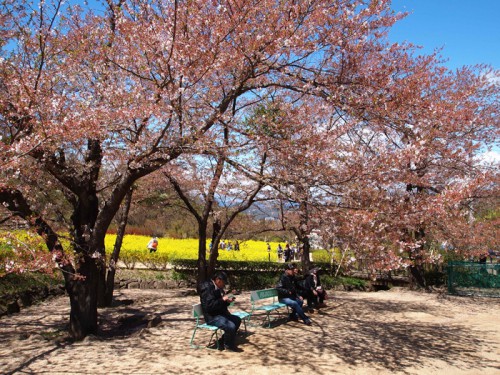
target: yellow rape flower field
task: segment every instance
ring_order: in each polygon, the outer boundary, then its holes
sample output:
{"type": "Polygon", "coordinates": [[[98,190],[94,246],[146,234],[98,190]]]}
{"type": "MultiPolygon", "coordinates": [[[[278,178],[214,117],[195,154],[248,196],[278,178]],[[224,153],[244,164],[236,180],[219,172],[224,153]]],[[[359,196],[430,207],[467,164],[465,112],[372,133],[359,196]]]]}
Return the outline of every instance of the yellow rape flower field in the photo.
{"type": "MultiPolygon", "coordinates": [[[[158,238],[158,245],[157,252],[150,254],[147,245],[151,237],[139,235],[125,235],[120,252],[120,259],[126,262],[146,261],[150,259],[160,259],[165,262],[184,259],[191,260],[198,260],[198,239],[192,238],[188,239],[158,238]]],[[[269,260],[273,262],[278,262],[277,249],[279,243],[284,248],[286,242],[269,242],[271,249],[270,255],[267,249],[267,242],[251,240],[239,241],[240,251],[234,251],[235,240],[225,239],[226,244],[230,241],[233,245],[233,251],[219,249],[218,260],[227,261],[249,261],[260,262],[269,260]]],[[[47,250],[41,238],[35,234],[30,234],[23,230],[7,233],[0,232],[0,238],[4,244],[3,256],[7,256],[12,253],[11,248],[20,244],[28,245],[43,255],[47,250]]],[[[312,250],[314,262],[330,262],[330,256],[326,250],[312,250]]],[[[106,253],[108,258],[112,254],[117,234],[107,234],[105,240],[106,253]]],[[[60,238],[64,248],[69,252],[71,247],[68,237],[63,235],[60,238]]],[[[210,239],[207,243],[207,258],[208,256],[210,239]]]]}
{"type": "MultiPolygon", "coordinates": [[[[198,239],[192,239],[158,238],[158,246],[156,254],[167,255],[168,259],[198,259],[198,239]]],[[[219,249],[219,260],[246,261],[268,261],[267,242],[261,241],[247,240],[249,241],[240,241],[240,251],[231,251],[219,249]]],[[[133,254],[140,255],[146,255],[150,253],[147,247],[150,237],[137,235],[125,235],[120,254],[127,255],[133,254]]],[[[105,241],[106,251],[109,256],[112,252],[116,238],[116,234],[107,234],[105,241]]],[[[271,249],[271,261],[277,261],[277,250],[278,242],[269,242],[271,249]]],[[[209,250],[209,241],[207,241],[207,254],[209,250]]],[[[235,241],[231,241],[234,245],[235,241]]]]}
{"type": "MultiPolygon", "coordinates": [[[[192,239],[158,238],[158,247],[155,255],[161,255],[166,256],[169,260],[180,259],[191,259],[196,260],[198,257],[198,239],[192,239]]],[[[261,241],[250,240],[246,241],[240,241],[240,251],[219,250],[219,260],[242,261],[268,261],[267,242],[261,241]]],[[[120,256],[132,255],[145,256],[150,253],[147,247],[150,237],[138,235],[125,235],[123,241],[120,256]]],[[[106,251],[109,256],[112,252],[116,238],[116,234],[107,234],[105,241],[106,251]]],[[[271,248],[270,261],[278,261],[277,250],[278,242],[269,242],[271,248]]],[[[328,255],[326,251],[320,250],[315,252],[315,260],[317,261],[324,257],[328,261],[328,255]]],[[[209,251],[209,241],[207,241],[207,254],[209,251]]],[[[234,245],[235,241],[229,240],[234,245]]],[[[284,247],[284,241],[280,244],[284,247]]]]}

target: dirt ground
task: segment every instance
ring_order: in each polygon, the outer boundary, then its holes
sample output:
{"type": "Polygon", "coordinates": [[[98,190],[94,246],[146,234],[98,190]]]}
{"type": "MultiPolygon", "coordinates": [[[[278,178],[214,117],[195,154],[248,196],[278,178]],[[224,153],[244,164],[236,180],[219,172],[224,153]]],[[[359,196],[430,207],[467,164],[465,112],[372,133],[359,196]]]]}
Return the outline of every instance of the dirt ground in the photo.
{"type": "MultiPolygon", "coordinates": [[[[84,341],[73,343],[64,340],[64,330],[68,320],[69,305],[67,297],[57,297],[13,315],[0,318],[0,373],[5,374],[208,374],[360,374],[500,374],[500,299],[454,297],[435,293],[422,293],[396,288],[389,291],[373,292],[330,292],[327,307],[312,315],[313,325],[308,327],[298,322],[286,323],[285,319],[276,320],[272,328],[264,328],[256,324],[248,327],[248,333],[237,337],[243,353],[235,353],[205,349],[192,349],[189,344],[194,326],[191,310],[192,304],[199,302],[197,295],[187,295],[186,290],[120,290],[116,292],[116,307],[100,310],[101,333],[87,337],[84,341]]],[[[238,296],[237,309],[250,310],[249,292],[238,296]]],[[[194,340],[201,344],[210,337],[202,330],[194,340]]]]}

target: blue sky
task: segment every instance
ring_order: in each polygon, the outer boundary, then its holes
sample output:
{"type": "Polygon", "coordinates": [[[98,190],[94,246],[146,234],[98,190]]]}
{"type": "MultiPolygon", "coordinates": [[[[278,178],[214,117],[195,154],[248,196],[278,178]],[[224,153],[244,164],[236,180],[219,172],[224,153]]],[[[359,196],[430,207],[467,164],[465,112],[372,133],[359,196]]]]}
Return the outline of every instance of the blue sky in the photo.
{"type": "MultiPolygon", "coordinates": [[[[444,64],[452,70],[466,65],[487,64],[500,71],[500,0],[392,0],[392,8],[397,11],[406,11],[411,12],[408,16],[394,25],[389,34],[390,40],[394,42],[408,41],[423,47],[422,54],[430,54],[437,48],[443,48],[440,55],[449,60],[444,64]]],[[[500,162],[500,146],[497,146],[482,155],[485,160],[500,162]]]]}
{"type": "Polygon", "coordinates": [[[500,0],[393,0],[392,9],[399,11],[413,12],[395,25],[389,34],[391,41],[400,42],[405,40],[423,46],[423,54],[432,53],[435,48],[443,47],[442,56],[450,60],[444,65],[452,69],[467,65],[473,65],[481,63],[486,63],[500,70],[500,0]]]}

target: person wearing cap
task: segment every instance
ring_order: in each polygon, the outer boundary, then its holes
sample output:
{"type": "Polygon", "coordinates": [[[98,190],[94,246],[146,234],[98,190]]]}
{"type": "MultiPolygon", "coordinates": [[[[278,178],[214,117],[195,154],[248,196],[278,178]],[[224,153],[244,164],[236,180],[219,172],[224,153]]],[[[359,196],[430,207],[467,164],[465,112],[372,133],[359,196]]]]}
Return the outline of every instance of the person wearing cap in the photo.
{"type": "Polygon", "coordinates": [[[289,320],[298,320],[299,318],[303,320],[304,324],[311,325],[311,320],[307,317],[302,308],[304,299],[297,294],[297,288],[295,280],[295,270],[298,267],[294,264],[286,264],[285,271],[281,276],[277,286],[278,296],[279,301],[285,304],[291,308],[292,312],[289,317],[289,320]]]}
{"type": "Polygon", "coordinates": [[[205,320],[207,324],[216,326],[223,330],[224,334],[219,341],[219,348],[222,349],[222,345],[225,350],[235,352],[241,352],[242,350],[236,347],[236,333],[239,328],[242,320],[237,316],[231,314],[228,309],[229,304],[233,302],[236,297],[225,295],[224,288],[227,282],[227,274],[219,270],[210,281],[202,283],[200,290],[200,299],[205,320]]]}

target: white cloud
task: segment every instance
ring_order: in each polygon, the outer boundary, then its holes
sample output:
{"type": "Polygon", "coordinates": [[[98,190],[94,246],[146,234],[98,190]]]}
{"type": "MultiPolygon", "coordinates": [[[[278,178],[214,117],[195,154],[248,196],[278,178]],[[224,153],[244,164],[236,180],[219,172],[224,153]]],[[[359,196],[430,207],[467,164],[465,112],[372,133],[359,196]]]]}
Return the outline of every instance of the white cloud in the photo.
{"type": "Polygon", "coordinates": [[[479,155],[479,158],[485,163],[491,163],[500,164],[500,151],[498,150],[492,150],[483,153],[479,155]]]}
{"type": "Polygon", "coordinates": [[[500,73],[497,71],[493,71],[486,74],[486,76],[487,80],[491,83],[495,85],[495,86],[500,85],[500,73]]]}

